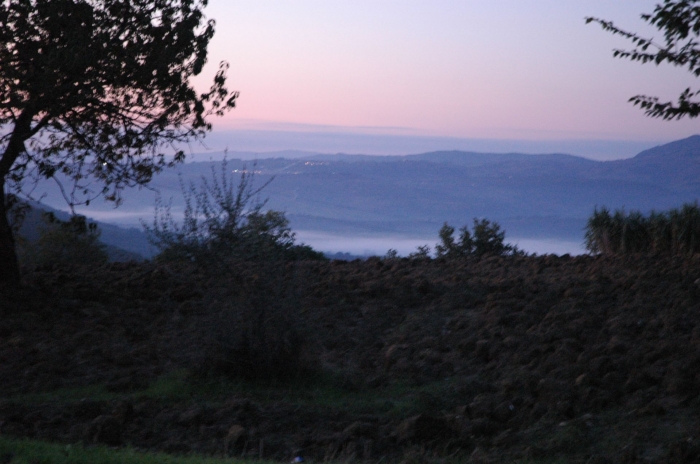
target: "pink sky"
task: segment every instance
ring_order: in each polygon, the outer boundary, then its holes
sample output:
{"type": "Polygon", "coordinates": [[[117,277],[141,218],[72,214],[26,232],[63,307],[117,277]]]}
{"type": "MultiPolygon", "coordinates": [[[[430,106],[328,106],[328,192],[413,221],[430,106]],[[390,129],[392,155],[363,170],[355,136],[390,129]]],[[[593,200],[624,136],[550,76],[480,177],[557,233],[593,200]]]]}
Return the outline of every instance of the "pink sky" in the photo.
{"type": "Polygon", "coordinates": [[[669,141],[698,133],[699,120],[668,121],[652,120],[626,101],[638,92],[673,99],[683,88],[698,84],[686,70],[627,62],[612,58],[612,48],[629,46],[627,42],[583,21],[587,14],[613,20],[621,27],[661,37],[639,20],[639,13],[652,11],[656,1],[564,0],[449,0],[423,1],[401,0],[294,0],[211,0],[206,14],[217,21],[217,31],[210,48],[210,67],[196,83],[203,90],[221,59],[230,62],[230,88],[241,91],[238,107],[222,120],[215,121],[215,129],[252,129],[301,131],[356,131],[361,133],[469,138],[540,140],[584,139],[669,141]]]}

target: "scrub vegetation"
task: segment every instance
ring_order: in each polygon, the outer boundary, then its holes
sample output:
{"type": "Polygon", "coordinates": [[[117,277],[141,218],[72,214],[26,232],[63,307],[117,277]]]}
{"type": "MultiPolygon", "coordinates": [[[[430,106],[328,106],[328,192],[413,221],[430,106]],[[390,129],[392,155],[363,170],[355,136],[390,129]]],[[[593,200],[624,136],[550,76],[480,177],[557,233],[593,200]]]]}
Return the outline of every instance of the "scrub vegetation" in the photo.
{"type": "MultiPolygon", "coordinates": [[[[201,71],[214,27],[201,16],[205,0],[111,2],[22,0],[0,3],[0,47],[1,69],[0,125],[9,125],[0,160],[0,418],[0,464],[84,462],[209,463],[242,459],[284,462],[506,463],[695,463],[700,461],[700,311],[700,257],[697,253],[698,205],[650,215],[595,210],[586,232],[589,256],[529,256],[506,244],[499,224],[482,219],[456,233],[447,223],[441,228],[435,259],[427,245],[405,259],[393,254],[350,262],[325,259],[307,246],[297,245],[283,212],[267,210],[247,171],[236,184],[225,171],[183,189],[187,206],[182,222],[175,220],[166,204],[159,203],[149,234],[162,253],[152,261],[108,263],[98,242],[98,231],[79,215],[64,223],[50,216],[36,246],[30,244],[20,272],[8,213],[13,197],[5,195],[5,184],[21,181],[35,166],[38,175],[49,178],[59,171],[79,184],[88,173],[101,181],[99,193],[117,201],[122,187],[145,184],[168,163],[161,148],[202,136],[211,127],[206,118],[231,109],[237,96],[224,87],[226,64],[221,66],[210,92],[197,96],[187,80],[201,71]]],[[[653,44],[598,20],[608,30],[631,39],[641,50],[620,56],[690,66],[697,75],[694,40],[673,53],[677,41],[697,32],[696,1],[666,1],[645,19],[668,32],[660,56],[644,54],[653,44]]],[[[676,106],[639,96],[635,101],[653,115],[670,118],[700,114],[688,90],[676,106]]]]}
{"type": "Polygon", "coordinates": [[[700,208],[696,202],[664,212],[652,212],[646,216],[638,211],[631,211],[617,210],[613,214],[606,208],[596,209],[588,221],[585,234],[586,247],[591,253],[612,254],[647,253],[654,252],[682,255],[691,255],[700,252],[700,208]]]}
{"type": "MultiPolygon", "coordinates": [[[[24,268],[22,286],[0,289],[0,447],[6,462],[65,462],[64,455],[98,463],[122,458],[134,462],[199,462],[210,458],[366,462],[698,462],[700,450],[694,438],[700,425],[696,412],[699,405],[697,340],[700,318],[693,308],[700,295],[698,254],[689,253],[598,253],[580,256],[531,256],[508,249],[498,224],[480,220],[458,237],[448,224],[441,229],[437,257],[402,258],[394,254],[349,262],[275,254],[237,253],[238,245],[216,251],[224,264],[205,265],[206,240],[191,254],[165,252],[153,261],[118,263],[72,260],[24,268]],[[474,242],[482,234],[492,238],[492,252],[476,253],[474,242]]],[[[241,208],[267,217],[263,209],[241,208]]],[[[265,236],[263,251],[275,241],[265,236]]],[[[248,231],[244,212],[240,229],[248,231]]],[[[227,191],[237,196],[241,184],[227,191]]]]}
{"type": "Polygon", "coordinates": [[[88,222],[84,216],[74,215],[67,221],[62,221],[50,213],[45,213],[41,216],[44,224],[40,227],[38,240],[30,243],[27,239],[19,239],[18,254],[21,262],[28,266],[59,266],[77,262],[94,265],[107,264],[108,256],[104,245],[99,241],[100,233],[96,224],[88,222]]]}
{"type": "Polygon", "coordinates": [[[94,446],[86,447],[81,444],[67,445],[48,443],[36,440],[18,439],[11,439],[4,437],[0,437],[0,457],[6,462],[16,464],[121,464],[125,463],[134,464],[234,464],[238,463],[263,464],[270,461],[258,461],[200,457],[193,456],[187,457],[178,457],[160,453],[149,453],[130,449],[116,450],[103,446],[94,446]]]}
{"type": "Polygon", "coordinates": [[[700,449],[691,439],[699,428],[696,341],[700,320],[691,309],[700,296],[700,262],[694,246],[700,215],[697,204],[651,215],[595,210],[586,234],[590,256],[530,256],[505,243],[505,233],[497,223],[481,218],[457,231],[446,223],[440,230],[434,256],[427,245],[405,259],[393,253],[364,260],[332,261],[305,246],[296,244],[283,212],[268,211],[247,169],[236,181],[225,165],[183,190],[188,208],[180,222],[161,201],[148,231],[161,253],[149,262],[107,263],[97,241],[100,232],[79,216],[64,222],[49,216],[33,252],[43,260],[25,260],[22,285],[0,290],[0,415],[1,449],[7,462],[152,462],[212,462],[209,458],[290,461],[298,457],[311,461],[418,462],[697,462],[700,449]]]}
{"type": "Polygon", "coordinates": [[[504,243],[505,231],[501,231],[500,224],[487,220],[474,218],[472,232],[465,226],[460,229],[459,239],[454,238],[454,228],[445,223],[439,232],[440,243],[435,246],[437,258],[463,258],[469,256],[484,256],[489,255],[504,256],[521,253],[515,246],[504,243]]]}
{"type": "Polygon", "coordinates": [[[324,259],[323,254],[315,251],[309,246],[295,244],[295,237],[283,212],[265,209],[266,200],[261,199],[261,192],[271,180],[259,186],[255,186],[254,166],[250,171],[244,167],[238,180],[228,171],[228,164],[225,159],[220,165],[219,173],[213,166],[210,178],[202,177],[198,186],[192,182],[186,187],[181,180],[181,188],[185,206],[182,220],[178,221],[173,218],[169,204],[165,204],[161,198],[157,199],[155,215],[152,225],[143,224],[152,244],[159,250],[158,260],[167,261],[189,260],[218,273],[228,266],[237,264],[235,260],[267,261],[306,259],[324,259]]]}

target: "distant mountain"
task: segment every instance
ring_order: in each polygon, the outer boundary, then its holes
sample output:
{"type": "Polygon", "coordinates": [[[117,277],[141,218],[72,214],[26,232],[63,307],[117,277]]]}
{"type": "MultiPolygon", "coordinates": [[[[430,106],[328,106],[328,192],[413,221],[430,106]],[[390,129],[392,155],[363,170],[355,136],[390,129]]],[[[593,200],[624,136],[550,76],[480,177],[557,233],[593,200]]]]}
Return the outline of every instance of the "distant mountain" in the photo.
{"type": "Polygon", "coordinates": [[[700,135],[691,137],[647,150],[630,159],[603,163],[604,169],[597,175],[611,179],[625,179],[660,185],[666,185],[675,191],[685,191],[689,193],[697,192],[697,188],[700,184],[700,135]]]}
{"type": "Polygon", "coordinates": [[[228,159],[238,159],[250,161],[254,161],[260,159],[278,158],[293,159],[308,159],[318,155],[320,153],[306,151],[292,150],[281,150],[283,151],[263,152],[239,151],[224,151],[200,153],[195,153],[188,158],[188,161],[193,162],[221,161],[225,156],[228,159]]]}
{"type": "Polygon", "coordinates": [[[684,139],[676,141],[641,152],[636,157],[632,158],[638,162],[656,160],[667,163],[672,160],[676,162],[686,160],[697,160],[700,156],[700,135],[695,135],[684,139]]]}
{"type": "MultiPolygon", "coordinates": [[[[435,236],[445,220],[457,227],[470,223],[473,217],[485,217],[499,222],[507,230],[507,237],[582,240],[586,221],[596,206],[642,210],[665,209],[700,199],[700,136],[694,136],[645,151],[630,159],[600,162],[564,154],[527,155],[515,153],[499,154],[447,151],[401,156],[380,156],[336,154],[296,154],[292,159],[283,157],[258,159],[254,164],[258,185],[275,177],[262,194],[269,198],[268,207],[286,212],[294,229],[353,235],[392,234],[435,236]]],[[[162,173],[153,180],[151,188],[158,190],[165,199],[171,198],[174,213],[183,207],[179,176],[187,183],[220,171],[220,163],[192,162],[162,173]]],[[[124,193],[124,204],[116,211],[109,205],[96,202],[82,212],[88,216],[117,218],[121,223],[137,224],[136,218],[152,218],[154,191],[134,189],[124,193]]],[[[230,160],[228,168],[235,177],[243,168],[254,169],[251,160],[230,160]]],[[[49,193],[50,205],[60,204],[58,193],[49,193]]]]}
{"type": "Polygon", "coordinates": [[[354,163],[367,162],[425,161],[435,163],[450,164],[468,167],[472,167],[499,164],[510,162],[531,162],[534,157],[538,157],[538,161],[547,160],[562,163],[575,163],[596,162],[587,159],[564,154],[553,154],[535,155],[515,153],[488,153],[453,151],[439,151],[420,154],[397,156],[358,155],[346,154],[321,154],[312,156],[305,159],[317,161],[342,162],[354,163]]]}

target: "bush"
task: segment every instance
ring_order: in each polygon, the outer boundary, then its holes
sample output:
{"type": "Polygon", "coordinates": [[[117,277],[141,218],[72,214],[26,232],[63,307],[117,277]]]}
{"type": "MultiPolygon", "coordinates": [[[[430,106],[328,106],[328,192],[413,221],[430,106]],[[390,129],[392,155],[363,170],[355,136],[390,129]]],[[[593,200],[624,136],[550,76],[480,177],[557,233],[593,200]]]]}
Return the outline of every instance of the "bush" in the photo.
{"type": "Polygon", "coordinates": [[[474,248],[474,244],[470,232],[466,226],[460,229],[460,233],[459,242],[456,242],[453,236],[455,231],[454,227],[450,226],[445,222],[439,232],[440,243],[435,246],[437,257],[448,257],[465,256],[471,254],[474,248]]]}
{"type": "Polygon", "coordinates": [[[211,178],[202,178],[199,185],[181,183],[185,203],[184,218],[180,224],[174,220],[169,207],[158,198],[153,226],[144,226],[151,241],[161,251],[157,258],[162,261],[183,260],[195,263],[195,268],[207,275],[214,295],[210,329],[211,339],[199,368],[200,374],[213,373],[256,380],[288,379],[311,369],[303,351],[304,344],[298,325],[296,289],[290,282],[295,270],[290,261],[327,259],[307,245],[295,245],[295,237],[283,212],[264,209],[266,201],[260,199],[260,194],[269,181],[258,187],[254,186],[254,171],[243,170],[238,182],[231,176],[225,159],[220,166],[220,173],[213,167],[211,178]]]}
{"type": "Polygon", "coordinates": [[[86,265],[98,265],[105,264],[109,259],[104,245],[99,241],[100,233],[96,223],[89,223],[84,216],[74,215],[67,221],[58,220],[53,213],[42,213],[44,225],[36,242],[21,241],[18,252],[20,261],[25,265],[34,266],[64,266],[77,264],[86,265]]]}
{"type": "Polygon", "coordinates": [[[10,193],[6,193],[5,198],[5,209],[7,212],[7,217],[14,237],[18,237],[23,223],[27,216],[31,212],[31,207],[28,202],[24,201],[17,195],[10,193]]]}
{"type": "Polygon", "coordinates": [[[409,254],[407,258],[414,260],[426,260],[430,259],[430,247],[427,245],[421,245],[423,246],[418,246],[415,252],[409,254]]]}
{"type": "Polygon", "coordinates": [[[214,320],[210,331],[212,337],[205,355],[205,359],[200,365],[200,373],[225,375],[229,377],[260,381],[282,380],[296,378],[313,372],[317,368],[308,352],[304,328],[301,324],[298,281],[295,277],[297,270],[293,264],[280,265],[271,261],[255,263],[240,273],[235,280],[236,286],[222,286],[216,299],[224,302],[222,310],[214,320]]]}
{"type": "Polygon", "coordinates": [[[595,254],[620,254],[644,252],[658,252],[674,254],[690,254],[700,252],[700,208],[697,203],[686,204],[679,209],[672,209],[666,212],[658,212],[652,211],[647,217],[637,210],[627,213],[623,210],[616,210],[614,214],[604,207],[600,209],[596,208],[587,223],[585,237],[585,244],[588,251],[595,254]]]}
{"type": "Polygon", "coordinates": [[[264,211],[265,202],[259,199],[260,193],[270,181],[259,187],[254,187],[254,174],[244,168],[237,185],[227,170],[227,160],[221,163],[219,176],[213,166],[211,180],[203,177],[198,187],[192,182],[187,188],[181,180],[181,187],[185,203],[184,218],[181,225],[174,221],[169,204],[165,205],[160,197],[156,202],[154,221],[152,226],[143,225],[150,240],[160,251],[159,258],[166,260],[184,259],[194,261],[209,267],[228,263],[231,259],[240,260],[273,260],[324,259],[323,255],[304,245],[295,245],[295,237],[283,212],[269,210],[264,211]]]}
{"type": "Polygon", "coordinates": [[[496,222],[492,222],[486,219],[480,219],[474,218],[472,232],[470,232],[467,226],[461,227],[458,241],[454,237],[455,229],[446,223],[442,227],[439,232],[441,242],[435,246],[437,258],[455,258],[469,256],[475,256],[494,255],[503,256],[521,253],[516,246],[504,243],[505,235],[505,231],[501,231],[500,225],[496,222]]]}
{"type": "Polygon", "coordinates": [[[399,259],[399,255],[397,250],[395,249],[389,249],[383,258],[385,260],[395,260],[399,259]]]}

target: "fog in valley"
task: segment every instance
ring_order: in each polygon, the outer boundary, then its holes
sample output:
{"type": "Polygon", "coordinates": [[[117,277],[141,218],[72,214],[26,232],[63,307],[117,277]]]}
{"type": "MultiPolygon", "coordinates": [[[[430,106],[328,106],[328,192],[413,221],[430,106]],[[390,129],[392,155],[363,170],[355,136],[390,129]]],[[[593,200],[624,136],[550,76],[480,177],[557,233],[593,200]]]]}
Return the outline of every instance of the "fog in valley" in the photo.
{"type": "MultiPolygon", "coordinates": [[[[347,253],[358,256],[384,256],[390,248],[396,250],[400,256],[406,256],[416,251],[417,247],[427,245],[434,251],[434,246],[438,241],[437,236],[420,238],[414,237],[390,236],[348,236],[329,234],[321,232],[299,230],[296,235],[298,240],[312,246],[315,249],[333,254],[338,252],[347,253]]],[[[579,242],[551,239],[526,239],[510,238],[506,236],[506,242],[515,245],[520,249],[528,253],[561,255],[566,254],[575,255],[582,254],[586,252],[583,246],[583,241],[579,242]]]]}
{"type": "MultiPolygon", "coordinates": [[[[267,200],[264,208],[284,212],[298,240],[320,251],[331,253],[347,253],[354,256],[385,255],[390,248],[405,256],[421,245],[434,246],[438,240],[438,232],[445,222],[456,229],[471,225],[475,218],[497,222],[506,233],[505,241],[531,254],[582,254],[586,223],[596,208],[638,210],[645,214],[691,203],[700,197],[700,163],[689,161],[700,157],[700,135],[644,150],[632,158],[603,162],[565,154],[490,153],[447,151],[399,156],[350,155],[285,152],[256,160],[229,159],[224,173],[219,161],[186,163],[158,174],[147,188],[124,190],[120,207],[99,199],[92,200],[89,206],[77,206],[76,212],[105,223],[141,229],[141,221],[151,225],[158,193],[176,221],[181,218],[184,202],[181,186],[225,176],[236,186],[243,172],[254,173],[253,185],[263,187],[258,200],[267,200]]],[[[34,196],[53,209],[67,210],[65,200],[53,182],[41,182],[34,190],[34,196]]],[[[121,240],[119,246],[133,247],[128,251],[144,253],[145,235],[137,248],[132,230],[128,241],[121,240]]],[[[104,239],[118,235],[118,229],[113,227],[104,239]]]]}

